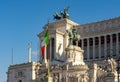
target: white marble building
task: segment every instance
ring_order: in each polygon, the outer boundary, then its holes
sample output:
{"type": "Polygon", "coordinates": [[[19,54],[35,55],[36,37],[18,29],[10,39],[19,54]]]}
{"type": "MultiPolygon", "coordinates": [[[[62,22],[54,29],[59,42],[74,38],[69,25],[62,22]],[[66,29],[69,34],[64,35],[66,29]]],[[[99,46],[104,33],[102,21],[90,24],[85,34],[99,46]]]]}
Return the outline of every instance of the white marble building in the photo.
{"type": "MultiPolygon", "coordinates": [[[[44,29],[38,36],[40,39],[40,44],[43,40],[46,29],[48,29],[49,33],[49,44],[46,48],[46,58],[50,60],[51,70],[51,75],[52,79],[51,82],[118,82],[118,78],[119,76],[117,72],[117,67],[118,65],[116,61],[119,57],[120,51],[120,17],[116,17],[116,18],[106,20],[87,24],[81,25],[74,22],[68,19],[64,19],[58,20],[52,23],[47,24],[43,27],[44,29]],[[69,46],[69,36],[66,30],[72,29],[73,25],[74,26],[78,29],[77,30],[80,35],[79,47],[73,45],[69,46]]],[[[44,82],[43,80],[46,76],[47,69],[46,68],[43,62],[45,62],[40,60],[42,64],[35,63],[31,63],[15,65],[9,67],[8,72],[8,82],[44,82]],[[19,70],[23,71],[25,77],[20,78],[16,78],[16,73],[19,73],[19,70]]],[[[73,44],[75,44],[74,41],[73,44]]]]}
{"type": "MultiPolygon", "coordinates": [[[[72,21],[67,19],[63,20],[56,21],[53,23],[49,24],[49,29],[50,34],[49,35],[51,44],[50,42],[50,47],[55,46],[54,48],[55,48],[54,54],[57,54],[57,56],[55,55],[56,56],[51,55],[53,52],[50,50],[51,51],[50,57],[51,61],[55,56],[56,59],[59,55],[60,56],[63,54],[66,47],[68,45],[66,33],[66,29],[70,29],[72,26],[76,26],[81,37],[81,39],[79,43],[79,45],[84,51],[84,58],[86,61],[95,60],[100,60],[106,58],[107,55],[115,57],[115,56],[119,56],[120,50],[120,21],[120,17],[116,18],[115,18],[107,20],[91,23],[82,25],[78,25],[78,24],[72,21]],[[58,48],[61,44],[61,47],[58,51],[58,48]],[[52,45],[52,42],[55,43],[56,44],[52,45]],[[53,41],[54,38],[54,42],[53,41]]],[[[44,31],[38,36],[42,38],[44,31]]],[[[49,48],[51,49],[53,48],[49,48]]],[[[42,39],[41,40],[42,42],[42,39]]]]}
{"type": "MultiPolygon", "coordinates": [[[[89,75],[89,80],[86,82],[117,82],[118,77],[117,70],[117,64],[116,60],[119,58],[120,46],[120,17],[119,17],[111,19],[97,22],[81,25],[78,24],[68,19],[59,20],[49,24],[44,27],[45,30],[37,36],[40,37],[41,42],[42,42],[44,34],[47,28],[49,31],[49,39],[50,43],[46,48],[47,58],[51,59],[50,60],[51,65],[58,64],[64,64],[62,63],[66,62],[66,55],[67,53],[66,48],[68,48],[69,40],[68,42],[69,37],[66,31],[66,30],[71,29],[75,25],[78,30],[79,35],[80,33],[81,39],[79,42],[79,47],[84,50],[84,52],[83,54],[85,63],[88,65],[89,70],[87,70],[87,74],[89,75]],[[110,71],[109,69],[110,67],[110,71]]],[[[79,64],[76,64],[78,67],[78,68],[82,66],[79,63],[83,60],[77,62],[75,62],[79,64]]],[[[81,82],[83,81],[77,80],[80,78],[78,77],[76,81],[75,82],[81,82]]],[[[73,57],[75,61],[77,60],[78,57],[73,57]]],[[[59,82],[64,82],[60,80],[62,78],[59,78],[59,82]]],[[[70,62],[74,62],[71,58],[70,61],[70,62]]],[[[69,51],[69,54],[71,54],[71,51],[69,51]]],[[[59,76],[61,76],[61,75],[59,72],[59,76]]],[[[65,76],[70,77],[68,76],[64,74],[65,76]]],[[[72,54],[76,54],[76,52],[72,54]]],[[[73,66],[75,67],[74,64],[73,66]]],[[[75,81],[70,81],[73,82],[75,81]]],[[[76,71],[75,69],[74,71],[76,71]]],[[[68,59],[67,60],[68,62],[68,59]]]]}

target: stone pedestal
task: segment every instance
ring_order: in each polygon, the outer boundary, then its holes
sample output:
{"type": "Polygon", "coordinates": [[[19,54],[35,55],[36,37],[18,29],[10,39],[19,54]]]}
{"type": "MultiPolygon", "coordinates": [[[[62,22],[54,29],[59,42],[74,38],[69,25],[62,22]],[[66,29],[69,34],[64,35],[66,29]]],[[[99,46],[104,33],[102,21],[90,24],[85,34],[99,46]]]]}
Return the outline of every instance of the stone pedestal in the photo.
{"type": "Polygon", "coordinates": [[[83,52],[84,52],[80,47],[72,45],[69,45],[71,46],[67,46],[69,47],[65,49],[66,51],[66,62],[72,63],[72,65],[85,65],[85,64],[83,60],[83,52]]]}
{"type": "Polygon", "coordinates": [[[65,49],[66,51],[66,62],[68,63],[69,67],[67,67],[67,70],[68,74],[66,74],[68,81],[69,82],[73,79],[75,80],[73,81],[80,82],[88,82],[89,78],[88,76],[88,72],[87,71],[89,70],[88,66],[84,63],[83,58],[83,52],[84,52],[80,47],[72,45],[70,45],[65,49]]]}

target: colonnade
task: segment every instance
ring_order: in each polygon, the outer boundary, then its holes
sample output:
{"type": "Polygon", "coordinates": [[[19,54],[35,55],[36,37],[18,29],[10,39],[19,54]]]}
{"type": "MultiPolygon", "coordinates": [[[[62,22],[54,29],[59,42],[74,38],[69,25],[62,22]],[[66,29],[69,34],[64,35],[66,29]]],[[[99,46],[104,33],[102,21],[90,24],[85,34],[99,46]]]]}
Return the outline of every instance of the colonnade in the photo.
{"type": "Polygon", "coordinates": [[[89,60],[102,59],[110,56],[114,57],[112,56],[118,56],[120,53],[120,48],[119,50],[120,46],[120,33],[112,33],[114,34],[109,34],[96,37],[85,38],[81,39],[79,44],[80,46],[84,51],[84,58],[85,60],[89,60]]]}

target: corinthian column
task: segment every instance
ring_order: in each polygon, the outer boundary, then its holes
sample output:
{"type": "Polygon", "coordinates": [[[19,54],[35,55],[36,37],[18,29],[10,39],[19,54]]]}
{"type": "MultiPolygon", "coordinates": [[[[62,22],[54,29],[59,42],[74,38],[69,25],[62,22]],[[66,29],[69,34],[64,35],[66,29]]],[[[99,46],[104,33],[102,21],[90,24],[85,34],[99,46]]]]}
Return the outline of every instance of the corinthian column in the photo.
{"type": "Polygon", "coordinates": [[[119,42],[118,33],[116,33],[116,56],[120,55],[119,54],[119,42]]]}
{"type": "Polygon", "coordinates": [[[101,37],[97,38],[99,39],[99,59],[101,59],[101,37]]]}
{"type": "Polygon", "coordinates": [[[95,59],[95,37],[93,37],[93,59],[95,59]]]}
{"type": "Polygon", "coordinates": [[[82,43],[82,48],[84,51],[84,39],[81,39],[82,43]]]}
{"type": "Polygon", "coordinates": [[[105,53],[104,55],[106,58],[107,54],[107,38],[105,34],[104,39],[104,51],[105,53]]]}
{"type": "Polygon", "coordinates": [[[110,36],[110,48],[112,51],[113,47],[113,39],[111,38],[113,38],[111,34],[110,36]]]}
{"type": "Polygon", "coordinates": [[[87,57],[88,61],[90,56],[89,55],[89,47],[90,49],[89,44],[89,37],[87,40],[87,57]]]}

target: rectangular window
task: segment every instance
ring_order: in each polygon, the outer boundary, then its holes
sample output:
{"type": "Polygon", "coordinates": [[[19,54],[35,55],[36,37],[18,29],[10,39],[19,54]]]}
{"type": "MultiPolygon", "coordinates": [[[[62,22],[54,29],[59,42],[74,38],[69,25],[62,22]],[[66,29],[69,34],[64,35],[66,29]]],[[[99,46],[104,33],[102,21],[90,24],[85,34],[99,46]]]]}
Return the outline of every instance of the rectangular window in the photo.
{"type": "Polygon", "coordinates": [[[21,72],[18,72],[18,77],[22,77],[23,76],[23,72],[19,71],[21,72]]]}

